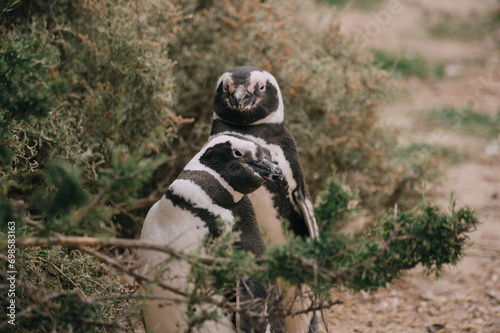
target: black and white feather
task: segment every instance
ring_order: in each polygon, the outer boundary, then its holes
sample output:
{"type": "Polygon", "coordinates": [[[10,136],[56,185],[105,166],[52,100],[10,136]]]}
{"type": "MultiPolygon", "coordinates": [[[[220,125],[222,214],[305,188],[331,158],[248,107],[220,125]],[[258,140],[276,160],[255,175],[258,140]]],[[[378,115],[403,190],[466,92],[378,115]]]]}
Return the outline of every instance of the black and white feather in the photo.
{"type": "MultiPolygon", "coordinates": [[[[313,207],[304,176],[295,140],[293,136],[284,123],[284,104],[279,86],[274,76],[260,68],[248,66],[234,68],[223,74],[218,81],[213,105],[214,113],[211,135],[230,134],[238,134],[257,142],[271,151],[273,161],[277,163],[283,171],[284,181],[273,183],[267,183],[249,196],[256,212],[258,223],[265,228],[267,236],[266,242],[279,245],[285,243],[284,221],[288,221],[290,228],[295,235],[317,238],[319,233],[313,211],[313,207]]],[[[316,332],[317,321],[315,313],[313,318],[303,319],[307,316],[286,319],[289,332],[316,332]]]]}
{"type": "Polygon", "coordinates": [[[259,224],[265,226],[267,233],[271,232],[274,239],[284,240],[282,225],[283,220],[289,221],[291,230],[297,235],[314,237],[318,237],[318,228],[314,215],[309,192],[306,185],[300,160],[294,138],[284,123],[284,106],[279,86],[273,75],[259,68],[248,66],[235,68],[223,74],[218,81],[214,101],[214,116],[211,135],[226,134],[239,134],[257,142],[270,150],[273,158],[284,172],[285,181],[277,183],[268,183],[250,196],[258,217],[259,224]]]}
{"type": "MultiPolygon", "coordinates": [[[[276,164],[271,162],[270,152],[265,148],[246,138],[236,135],[220,135],[211,138],[201,150],[185,167],[160,200],[150,209],[145,220],[140,239],[156,243],[168,245],[181,252],[188,253],[202,248],[206,241],[220,236],[225,230],[216,223],[218,218],[226,221],[225,228],[240,231],[241,247],[259,256],[265,252],[265,247],[252,205],[247,195],[257,189],[267,180],[282,180],[282,172],[276,164]]],[[[188,263],[183,261],[168,261],[168,256],[162,253],[146,250],[138,251],[139,263],[151,277],[162,270],[162,280],[171,287],[185,291],[189,288],[187,281],[190,267],[188,263]]],[[[183,332],[186,328],[186,307],[182,302],[148,301],[145,311],[146,329],[156,332],[183,332]]],[[[224,320],[207,322],[197,332],[235,332],[235,327],[230,318],[223,316],[224,320]]],[[[182,299],[177,295],[157,287],[153,289],[153,296],[165,296],[174,299],[182,299]]],[[[281,332],[279,322],[265,326],[261,331],[281,332]]],[[[245,322],[243,317],[243,325],[259,327],[256,323],[245,322]]],[[[256,283],[258,291],[262,290],[262,284],[256,283]]],[[[242,289],[243,295],[247,289],[242,289]]]]}

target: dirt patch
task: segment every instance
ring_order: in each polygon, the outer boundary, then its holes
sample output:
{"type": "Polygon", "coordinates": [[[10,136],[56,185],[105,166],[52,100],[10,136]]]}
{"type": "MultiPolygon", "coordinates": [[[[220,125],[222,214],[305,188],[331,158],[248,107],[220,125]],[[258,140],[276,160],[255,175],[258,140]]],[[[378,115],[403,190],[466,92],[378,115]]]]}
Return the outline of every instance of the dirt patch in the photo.
{"type": "MultiPolygon", "coordinates": [[[[492,0],[479,1],[467,0],[443,1],[421,0],[417,1],[399,0],[399,10],[390,12],[390,1],[383,3],[379,8],[365,12],[352,10],[330,14],[330,20],[341,17],[342,31],[347,34],[355,33],[369,35],[368,42],[369,47],[420,54],[430,61],[443,64],[446,74],[441,78],[418,79],[414,78],[402,78],[397,82],[401,92],[392,104],[384,108],[382,122],[401,128],[402,142],[420,141],[454,147],[467,156],[458,163],[444,166],[446,177],[438,189],[437,204],[446,209],[449,203],[449,195],[453,191],[458,206],[469,205],[475,209],[483,223],[476,231],[470,233],[471,245],[462,261],[446,268],[439,279],[426,275],[422,267],[412,270],[392,286],[372,292],[351,293],[346,291],[336,292],[334,296],[343,299],[345,303],[332,309],[329,314],[330,332],[485,332],[500,333],[500,157],[499,153],[500,138],[488,138],[467,135],[450,127],[426,121],[421,111],[445,106],[464,107],[469,106],[484,113],[493,114],[500,111],[500,65],[498,32],[493,31],[478,40],[462,40],[451,37],[446,39],[433,38],[427,30],[429,19],[444,16],[467,20],[486,20],[493,11],[499,9],[500,3],[492,0]]],[[[309,11],[304,19],[319,29],[328,26],[328,13],[324,7],[321,11],[309,11]]]]}

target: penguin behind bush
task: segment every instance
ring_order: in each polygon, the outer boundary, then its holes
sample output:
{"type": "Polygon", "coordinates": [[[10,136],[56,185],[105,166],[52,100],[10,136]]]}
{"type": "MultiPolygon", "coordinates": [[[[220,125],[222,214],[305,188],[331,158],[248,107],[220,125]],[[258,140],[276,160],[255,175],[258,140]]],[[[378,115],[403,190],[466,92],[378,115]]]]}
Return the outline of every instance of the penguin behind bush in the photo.
{"type": "MultiPolygon", "coordinates": [[[[317,238],[320,233],[315,219],[312,204],[305,180],[295,140],[284,123],[284,105],[279,86],[273,75],[259,68],[250,66],[235,67],[224,74],[218,80],[213,104],[214,112],[211,135],[228,134],[239,134],[257,142],[271,151],[274,160],[283,171],[285,180],[281,182],[267,183],[249,196],[254,207],[259,225],[263,226],[268,236],[266,242],[268,246],[285,244],[284,221],[288,221],[290,230],[297,236],[317,238]]],[[[316,312],[286,318],[288,332],[317,332],[318,320],[316,312]]],[[[288,295],[284,295],[285,301],[296,311],[307,309],[311,303],[309,297],[297,298],[298,289],[286,287],[288,295]]]]}
{"type": "MultiPolygon", "coordinates": [[[[160,200],[153,205],[145,219],[140,239],[151,242],[168,245],[180,252],[187,253],[202,248],[206,240],[218,237],[223,232],[216,222],[219,218],[229,223],[234,231],[240,231],[241,248],[260,257],[265,251],[265,247],[252,205],[247,195],[257,189],[267,180],[274,181],[282,179],[282,172],[278,166],[270,161],[271,156],[269,151],[249,139],[236,135],[219,135],[211,138],[201,150],[185,167],[160,200]]],[[[187,328],[186,315],[186,305],[177,294],[157,286],[152,289],[152,296],[170,297],[173,301],[157,300],[146,301],[145,320],[147,330],[155,332],[183,332],[187,328]]],[[[163,270],[161,281],[175,289],[185,291],[189,288],[187,280],[191,266],[186,261],[170,260],[166,254],[149,250],[142,250],[138,252],[139,263],[150,277],[158,273],[159,268],[163,270]]],[[[203,327],[199,328],[199,332],[235,332],[234,323],[221,313],[222,321],[206,321],[203,327]]],[[[240,318],[240,325],[247,327],[257,327],[257,331],[266,331],[266,326],[259,329],[259,324],[240,318]]],[[[277,321],[268,325],[272,332],[283,332],[283,324],[277,321]]],[[[262,292],[262,285],[258,283],[243,283],[247,285],[256,285],[255,293],[262,292]]],[[[243,293],[253,294],[255,291],[243,289],[243,293]]]]}

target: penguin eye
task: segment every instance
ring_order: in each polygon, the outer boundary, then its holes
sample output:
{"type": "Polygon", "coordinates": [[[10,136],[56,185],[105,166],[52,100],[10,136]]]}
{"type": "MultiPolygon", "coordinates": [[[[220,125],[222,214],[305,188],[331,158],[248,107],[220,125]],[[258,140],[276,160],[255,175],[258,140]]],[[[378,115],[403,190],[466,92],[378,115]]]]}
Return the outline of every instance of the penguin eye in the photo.
{"type": "Polygon", "coordinates": [[[232,81],[228,81],[223,83],[223,91],[224,93],[228,93],[228,91],[231,95],[234,91],[234,83],[230,82],[232,81]]]}
{"type": "Polygon", "coordinates": [[[233,149],[232,152],[233,156],[237,158],[241,158],[243,157],[245,152],[239,149],[235,149],[237,148],[233,149]]]}
{"type": "Polygon", "coordinates": [[[265,84],[261,83],[259,83],[259,90],[261,91],[265,91],[265,86],[266,88],[265,84]]]}

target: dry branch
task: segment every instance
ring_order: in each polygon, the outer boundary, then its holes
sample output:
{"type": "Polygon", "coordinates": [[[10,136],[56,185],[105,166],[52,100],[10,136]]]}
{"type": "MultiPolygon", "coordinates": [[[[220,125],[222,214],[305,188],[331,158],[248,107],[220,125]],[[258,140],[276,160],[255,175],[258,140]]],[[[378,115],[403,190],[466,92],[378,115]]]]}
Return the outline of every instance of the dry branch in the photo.
{"type": "MultiPolygon", "coordinates": [[[[16,240],[16,247],[34,247],[38,246],[43,247],[58,245],[76,248],[92,256],[122,272],[134,278],[139,284],[152,283],[172,292],[187,299],[188,295],[182,291],[171,287],[163,282],[154,280],[154,279],[139,273],[134,267],[130,268],[124,266],[115,258],[109,256],[93,248],[112,247],[144,249],[162,252],[178,259],[193,263],[197,260],[197,264],[200,264],[199,260],[208,267],[229,259],[221,258],[205,255],[188,255],[174,249],[167,245],[161,245],[134,239],[70,236],[66,236],[58,235],[45,238],[31,237],[20,238],[16,240]]],[[[232,312],[238,313],[248,318],[261,321],[279,317],[285,317],[323,309],[342,303],[342,300],[337,300],[319,303],[314,301],[309,308],[298,311],[292,311],[285,308],[277,309],[273,314],[263,314],[250,311],[251,307],[246,306],[242,308],[234,303],[224,299],[220,300],[212,297],[207,297],[204,302],[211,304],[232,312]]],[[[299,262],[304,265],[316,269],[318,268],[315,262],[298,257],[299,262]]],[[[320,271],[323,275],[337,276],[332,272],[320,271]]],[[[134,295],[130,295],[129,298],[138,298],[134,295]]],[[[154,296],[151,299],[163,299],[154,296]]],[[[256,259],[260,262],[266,259],[256,259]]]]}

